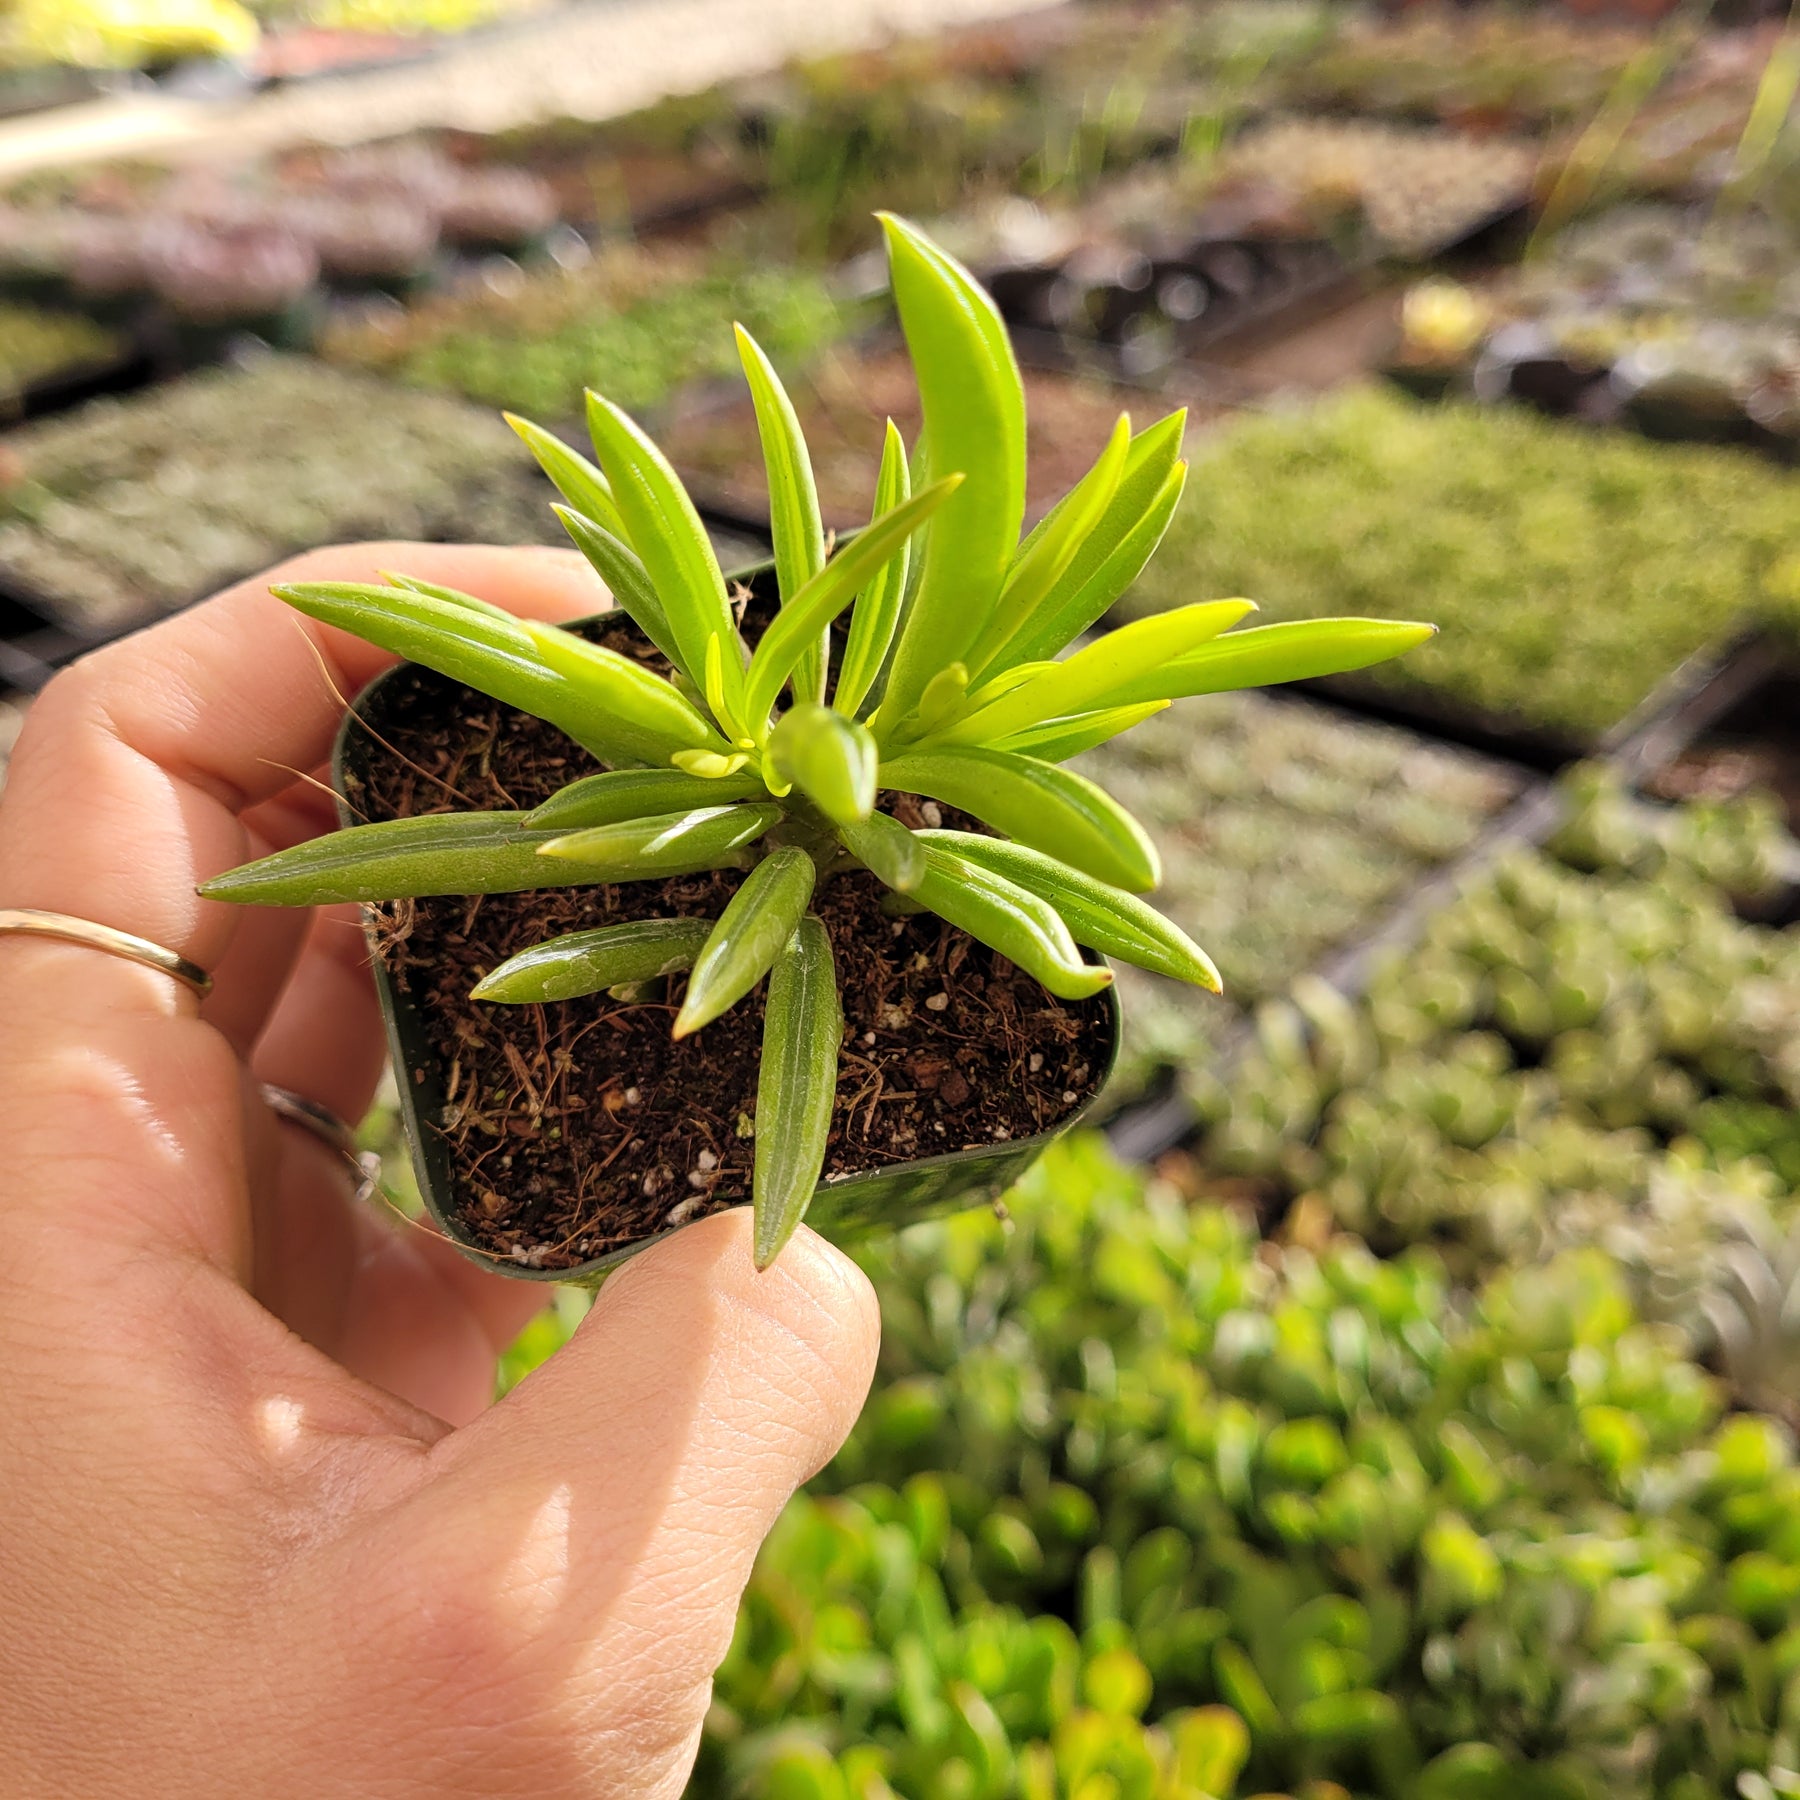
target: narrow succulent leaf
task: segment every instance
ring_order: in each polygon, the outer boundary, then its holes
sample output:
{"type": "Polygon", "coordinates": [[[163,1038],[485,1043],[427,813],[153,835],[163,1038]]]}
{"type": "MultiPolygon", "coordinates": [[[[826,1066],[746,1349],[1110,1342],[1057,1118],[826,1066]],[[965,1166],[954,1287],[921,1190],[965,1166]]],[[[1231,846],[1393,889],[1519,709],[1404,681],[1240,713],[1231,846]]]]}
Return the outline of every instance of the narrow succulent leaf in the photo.
{"type": "Polygon", "coordinates": [[[883,213],[892,292],[916,373],[933,469],[966,474],[966,485],[934,520],[923,550],[920,580],[900,627],[887,688],[890,717],[901,718],[913,709],[933,675],[948,662],[962,659],[986,627],[1019,539],[1025,499],[1025,411],[1022,383],[1006,329],[991,299],[962,267],[904,221],[883,213]]]}
{"type": "Polygon", "coordinates": [[[994,612],[967,661],[978,676],[1000,649],[1022,631],[1059,582],[1107,512],[1122,479],[1132,443],[1129,416],[1122,414],[1096,463],[1022,546],[1012,563],[994,612]]]}
{"type": "Polygon", "coordinates": [[[548,720],[606,762],[666,761],[668,751],[646,741],[642,732],[611,716],[588,695],[545,664],[527,626],[509,617],[475,611],[414,591],[370,584],[314,583],[277,586],[270,591],[303,613],[349,631],[382,648],[462,682],[498,700],[548,720]]]}
{"type": "Polygon", "coordinates": [[[564,678],[593,724],[590,731],[609,730],[615,742],[629,742],[635,761],[664,762],[677,751],[693,749],[718,750],[726,747],[710,720],[689,702],[670,682],[631,659],[549,624],[526,622],[527,631],[545,665],[564,678]]]}
{"type": "Polygon", "coordinates": [[[1160,541],[1184,490],[1188,466],[1177,459],[1186,415],[1176,413],[1134,438],[1125,470],[1105,515],[1083,542],[1077,554],[1021,629],[987,661],[988,674],[1014,662],[1040,659],[1058,653],[1099,619],[1137,577],[1160,541]]]}
{"type": "Polygon", "coordinates": [[[1018,664],[991,677],[968,695],[967,705],[972,711],[982,708],[1043,673],[1059,666],[1054,659],[1018,664]]]}
{"type": "Polygon", "coordinates": [[[1137,892],[1154,887],[1160,878],[1159,857],[1145,829],[1100,787],[1076,773],[1036,759],[983,747],[961,747],[911,754],[882,763],[881,786],[922,795],[965,811],[997,830],[1060,859],[1098,879],[1137,892]]]}
{"type": "Polygon", "coordinates": [[[1089,997],[1112,983],[1111,970],[1084,962],[1066,925],[1053,907],[1018,884],[968,860],[927,843],[925,872],[908,897],[966,932],[1022,968],[1052,993],[1069,1000],[1089,997]]]}
{"type": "Polygon", "coordinates": [[[853,599],[858,591],[900,550],[917,526],[948,502],[961,484],[961,476],[950,476],[927,487],[884,514],[841,548],[815,577],[781,609],[757,645],[746,680],[744,715],[754,729],[763,728],[776,698],[805,649],[853,599]]]}
{"type": "Polygon", "coordinates": [[[1047,721],[991,746],[1053,763],[1062,763],[1127,731],[1168,706],[1171,702],[1161,701],[1099,710],[1047,721]]]}
{"type": "Polygon", "coordinates": [[[562,1001],[617,987],[635,986],[691,967],[713,929],[711,920],[648,919],[566,934],[536,945],[503,962],[471,989],[471,998],[485,1002],[519,1004],[562,1001]]]}
{"type": "MultiPolygon", "coordinates": [[[[887,657],[898,623],[919,534],[914,534],[864,587],[855,600],[833,699],[835,709],[855,717],[876,682],[887,657]]],[[[875,519],[906,501],[911,495],[911,478],[902,437],[893,421],[888,419],[872,514],[875,519]]]]}
{"type": "Polygon", "coordinates": [[[1219,993],[1223,987],[1211,958],[1174,924],[1137,897],[1026,846],[976,834],[948,831],[920,833],[922,840],[1000,875],[1049,903],[1063,919],[1077,943],[1163,975],[1219,993]]]}
{"type": "Polygon", "coordinates": [[[752,773],[727,782],[703,778],[677,769],[636,769],[605,772],[584,777],[563,787],[527,815],[526,824],[533,829],[566,832],[751,798],[762,790],[761,780],[752,773]]]}
{"type": "Polygon", "coordinates": [[[569,507],[554,504],[552,508],[574,543],[602,579],[619,608],[632,619],[676,670],[692,676],[644,565],[626,543],[592,519],[569,507]]]}
{"type": "Polygon", "coordinates": [[[764,834],[784,814],[778,805],[742,803],[649,817],[555,836],[541,846],[538,854],[553,866],[566,861],[603,872],[598,878],[615,882],[665,878],[735,865],[738,852],[764,834]]]}
{"type": "Polygon", "coordinates": [[[806,916],[779,954],[771,972],[759,1075],[753,1184],[753,1258],[758,1270],[768,1269],[801,1223],[823,1171],[831,1123],[843,1026],[836,972],[826,928],[816,917],[806,916]]]}
{"type": "Polygon", "coordinates": [[[1338,618],[1287,622],[1240,631],[1172,660],[1164,669],[1142,673],[1112,698],[1124,704],[1158,698],[1181,698],[1349,672],[1382,662],[1411,650],[1435,635],[1437,627],[1421,623],[1358,618],[1338,618]]]}
{"type": "MultiPolygon", "coordinates": [[[[793,404],[767,355],[740,324],[735,329],[741,363],[750,387],[767,478],[773,553],[782,605],[792,601],[826,563],[825,538],[810,455],[793,404]]],[[[820,702],[825,694],[826,648],[823,635],[802,651],[792,674],[795,699],[820,702]]]]}
{"type": "Polygon", "coordinates": [[[858,722],[821,705],[798,703],[780,718],[769,740],[768,756],[777,774],[799,788],[834,825],[852,824],[870,817],[875,804],[879,751],[872,734],[858,722]]]}
{"type": "Polygon", "coordinates": [[[874,812],[863,822],[838,826],[839,839],[856,859],[888,887],[902,894],[909,894],[924,876],[926,864],[923,849],[916,833],[887,814],[874,812]]]}
{"type": "MultiPolygon", "coordinates": [[[[930,528],[927,522],[909,543],[909,558],[901,605],[901,620],[905,619],[913,606],[925,568],[925,549],[929,540],[930,528]]],[[[933,479],[927,430],[922,426],[915,438],[908,462],[911,490],[916,492],[929,485],[933,479]]]]}
{"type": "Polygon", "coordinates": [[[742,667],[735,653],[737,635],[723,576],[708,535],[676,473],[642,429],[619,407],[590,391],[586,410],[595,448],[626,529],[622,535],[641,558],[687,669],[704,668],[708,641],[714,636],[735,651],[722,659],[719,723],[732,738],[741,733],[742,667]]]}
{"type": "Polygon", "coordinates": [[[602,471],[551,432],[517,415],[506,413],[502,417],[529,447],[545,474],[571,507],[621,541],[629,543],[629,531],[614,499],[612,489],[602,471]]]}
{"type": "Polygon", "coordinates": [[[1249,600],[1231,599],[1196,603],[1142,619],[1108,633],[980,711],[957,721],[944,735],[950,743],[985,743],[1012,736],[1044,720],[1166,695],[1135,691],[1132,686],[1229,628],[1255,608],[1249,600]]]}
{"type": "Polygon", "coordinates": [[[390,585],[512,625],[519,624],[517,616],[501,607],[460,590],[388,570],[380,570],[381,579],[390,585]]]}
{"type": "Polygon", "coordinates": [[[329,833],[221,874],[198,889],[204,897],[250,904],[302,906],[448,895],[500,893],[609,880],[611,875],[571,862],[548,864],[538,852],[558,834],[527,828],[527,815],[515,810],[431,815],[355,826],[329,833]]]}
{"type": "Polygon", "coordinates": [[[793,846],[774,849],[751,869],[721,915],[694,965],[683,1004],[672,1028],[676,1039],[684,1038],[718,1018],[760,982],[794,933],[809,904],[816,881],[816,867],[807,852],[793,846]]]}

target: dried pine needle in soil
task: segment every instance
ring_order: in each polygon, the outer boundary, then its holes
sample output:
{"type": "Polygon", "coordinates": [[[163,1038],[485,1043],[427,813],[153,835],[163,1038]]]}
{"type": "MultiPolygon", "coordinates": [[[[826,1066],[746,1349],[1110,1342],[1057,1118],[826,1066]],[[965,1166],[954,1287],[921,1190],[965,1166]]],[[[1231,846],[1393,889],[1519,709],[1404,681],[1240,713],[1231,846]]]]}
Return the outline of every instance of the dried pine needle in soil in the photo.
{"type": "MultiPolygon", "coordinates": [[[[556,934],[636,917],[717,917],[742,875],[735,870],[655,882],[397,902],[379,908],[378,950],[441,1065],[446,1103],[442,1120],[459,1219],[479,1246],[546,1270],[569,1267],[749,1197],[764,999],[762,989],[681,1044],[669,1036],[684,977],[656,999],[627,1004],[601,995],[524,1008],[471,1002],[467,990],[508,956],[556,934]]],[[[1099,1005],[1063,1002],[970,936],[926,913],[898,922],[882,915],[876,880],[859,872],[834,879],[814,900],[832,938],[847,1024],[825,1171],[828,1178],[1031,1135],[1053,1126],[1092,1095],[1108,1064],[1106,1017],[1099,1005]]],[[[467,807],[531,807],[595,765],[554,728],[417,669],[384,688],[376,727],[390,749],[368,745],[367,780],[351,784],[350,801],[370,820],[467,807]]],[[[643,654],[622,632],[602,641],[643,654]]]]}

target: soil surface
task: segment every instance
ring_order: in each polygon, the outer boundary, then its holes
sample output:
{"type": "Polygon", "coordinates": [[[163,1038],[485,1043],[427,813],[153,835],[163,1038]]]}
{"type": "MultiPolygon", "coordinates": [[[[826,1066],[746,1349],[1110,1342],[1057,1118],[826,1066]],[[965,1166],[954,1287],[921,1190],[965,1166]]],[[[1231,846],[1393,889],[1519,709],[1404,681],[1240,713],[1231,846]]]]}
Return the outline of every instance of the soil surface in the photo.
{"type": "MultiPolygon", "coordinates": [[[[395,902],[377,909],[379,952],[404,1000],[416,1008],[441,1071],[442,1131],[453,1170],[455,1208],[471,1236],[497,1256],[551,1269],[570,1267],[749,1197],[763,990],[679,1045],[669,1035],[684,979],[673,977],[664,993],[629,1004],[600,995],[523,1008],[471,1002],[468,987],[506,958],[553,935],[639,917],[716,917],[743,876],[733,870],[659,882],[395,902]]],[[[929,913],[894,921],[880,912],[881,886],[862,873],[838,877],[814,899],[837,958],[846,1022],[826,1177],[1025,1137],[1054,1126],[1090,1097],[1105,1073],[1109,1037],[1101,1007],[1056,999],[1007,961],[929,913]]],[[[371,820],[458,809],[530,807],[596,765],[554,728],[416,669],[384,688],[365,779],[347,783],[351,803],[371,820]]],[[[882,797],[908,823],[922,824],[911,798],[882,797]]],[[[613,631],[602,640],[650,662],[628,633],[613,631]]]]}

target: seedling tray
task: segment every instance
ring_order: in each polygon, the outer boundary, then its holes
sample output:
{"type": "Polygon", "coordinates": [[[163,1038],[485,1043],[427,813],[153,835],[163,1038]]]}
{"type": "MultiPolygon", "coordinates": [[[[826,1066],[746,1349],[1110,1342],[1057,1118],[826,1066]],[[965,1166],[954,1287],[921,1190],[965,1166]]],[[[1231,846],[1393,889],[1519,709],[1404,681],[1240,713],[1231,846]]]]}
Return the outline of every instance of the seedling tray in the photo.
{"type": "MultiPolygon", "coordinates": [[[[1620,776],[1629,790],[1640,792],[1705,733],[1774,683],[1792,679],[1792,658],[1767,636],[1755,635],[1684,664],[1606,740],[1594,761],[1620,776]]],[[[1418,940],[1431,918],[1510,849],[1544,844],[1567,818],[1568,802],[1560,787],[1541,777],[1528,783],[1517,800],[1492,820],[1459,855],[1416,880],[1368,932],[1334,950],[1305,971],[1351,999],[1364,992],[1377,967],[1418,940]]],[[[1179,1086],[1179,1071],[1171,1071],[1151,1096],[1120,1109],[1104,1127],[1116,1152],[1129,1160],[1149,1162],[1190,1142],[1199,1122],[1196,1104],[1179,1086]]],[[[1242,1014],[1218,1032],[1208,1072],[1228,1085],[1233,1067],[1255,1044],[1255,1023],[1242,1014]]],[[[1784,872],[1786,891],[1773,904],[1790,906],[1800,887],[1800,868],[1784,872]]]]}

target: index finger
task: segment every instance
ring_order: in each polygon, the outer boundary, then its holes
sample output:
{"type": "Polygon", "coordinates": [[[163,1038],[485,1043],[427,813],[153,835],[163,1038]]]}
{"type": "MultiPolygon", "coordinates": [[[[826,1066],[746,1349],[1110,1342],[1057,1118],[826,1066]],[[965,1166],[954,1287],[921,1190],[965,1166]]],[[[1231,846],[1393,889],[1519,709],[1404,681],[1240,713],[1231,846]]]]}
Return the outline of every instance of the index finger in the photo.
{"type": "Polygon", "coordinates": [[[339,547],[302,556],[138,635],[91,654],[52,681],[34,705],[12,758],[0,818],[0,905],[72,914],[148,938],[207,968],[217,967],[232,937],[236,909],[197,897],[195,886],[246,857],[240,811],[281,791],[327,755],[345,703],[394,658],[349,635],[296,614],[268,592],[272,580],[373,580],[389,568],[466,590],[523,615],[562,619],[598,610],[607,594],[586,563],[573,551],[386,543],[339,547]]]}

